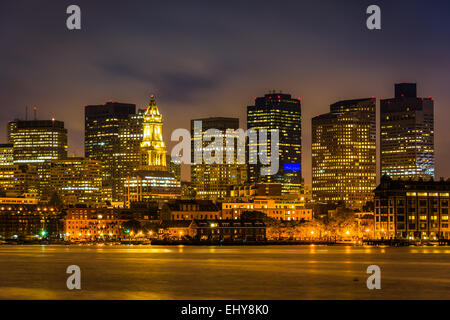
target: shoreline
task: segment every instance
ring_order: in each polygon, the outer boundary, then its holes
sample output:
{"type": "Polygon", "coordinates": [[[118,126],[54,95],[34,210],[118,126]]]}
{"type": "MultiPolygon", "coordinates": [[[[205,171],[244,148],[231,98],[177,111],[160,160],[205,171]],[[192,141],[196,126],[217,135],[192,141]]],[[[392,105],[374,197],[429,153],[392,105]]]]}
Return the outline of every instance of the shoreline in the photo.
{"type": "Polygon", "coordinates": [[[126,241],[104,242],[82,242],[40,241],[13,241],[0,243],[0,246],[18,246],[22,245],[39,246],[45,245],[60,246],[124,246],[184,246],[246,246],[250,247],[261,246],[339,246],[366,247],[375,247],[379,246],[388,247],[399,247],[416,246],[420,247],[427,246],[433,247],[438,246],[443,247],[450,246],[450,240],[430,242],[389,240],[371,240],[360,242],[351,242],[339,241],[335,242],[325,241],[236,241],[232,242],[218,241],[202,241],[164,240],[142,241],[126,241]]]}

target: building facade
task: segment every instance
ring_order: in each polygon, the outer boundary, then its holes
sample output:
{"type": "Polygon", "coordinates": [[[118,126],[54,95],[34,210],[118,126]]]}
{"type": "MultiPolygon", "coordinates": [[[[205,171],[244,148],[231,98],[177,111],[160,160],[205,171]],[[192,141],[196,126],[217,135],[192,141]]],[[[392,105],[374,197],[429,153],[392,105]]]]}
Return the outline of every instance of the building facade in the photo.
{"type": "Polygon", "coordinates": [[[449,216],[450,188],[450,180],[445,181],[401,180],[392,180],[389,176],[384,176],[375,191],[375,237],[379,239],[389,239],[391,238],[413,240],[427,240],[450,239],[449,216]]]}
{"type": "Polygon", "coordinates": [[[189,227],[194,230],[194,238],[198,240],[219,241],[225,241],[229,242],[238,241],[266,241],[266,227],[263,221],[223,220],[194,220],[189,227]]]}
{"type": "Polygon", "coordinates": [[[126,196],[126,203],[128,207],[133,202],[146,202],[158,199],[175,199],[181,197],[181,186],[180,181],[175,178],[173,174],[167,171],[166,158],[167,153],[165,144],[163,140],[162,131],[163,124],[162,120],[162,116],[156,104],[155,98],[152,94],[149,105],[144,115],[143,122],[143,137],[140,145],[141,149],[141,164],[138,170],[134,172],[132,176],[128,177],[125,182],[126,196]]]}
{"type": "Polygon", "coordinates": [[[68,158],[63,160],[53,160],[51,163],[51,185],[53,189],[59,196],[64,204],[69,205],[74,205],[80,203],[95,205],[101,202],[101,189],[102,185],[101,166],[101,162],[87,158],[68,158]]]}
{"type": "Polygon", "coordinates": [[[331,105],[329,113],[317,116],[312,119],[312,193],[315,200],[325,202],[335,202],[342,201],[350,208],[361,209],[367,201],[373,201],[373,191],[376,186],[376,102],[375,98],[362,99],[341,101],[331,105]]]}
{"type": "Polygon", "coordinates": [[[295,221],[311,221],[313,218],[313,210],[305,207],[305,203],[301,201],[276,200],[262,197],[261,198],[257,198],[253,201],[249,202],[222,202],[222,219],[239,219],[244,212],[259,212],[263,213],[268,217],[276,220],[295,221]]]}
{"type": "Polygon", "coordinates": [[[68,208],[64,220],[64,236],[67,241],[93,241],[116,240],[120,239],[124,237],[124,231],[121,225],[127,220],[121,219],[120,214],[115,209],[97,208],[68,208]]]}
{"type": "Polygon", "coordinates": [[[129,115],[127,121],[120,122],[119,127],[119,141],[118,152],[114,154],[114,172],[113,176],[116,177],[116,182],[114,185],[114,192],[116,201],[124,201],[125,197],[124,191],[125,182],[127,178],[133,175],[133,173],[139,169],[142,163],[141,143],[143,138],[143,128],[145,109],[139,109],[136,114],[129,115]]]}
{"type": "Polygon", "coordinates": [[[12,165],[14,161],[13,154],[13,144],[0,144],[0,166],[5,165],[12,165]]]}
{"type": "Polygon", "coordinates": [[[271,183],[281,183],[283,188],[283,193],[292,193],[296,194],[300,193],[302,183],[301,164],[302,143],[301,122],[301,100],[292,98],[291,94],[275,93],[270,93],[262,97],[255,98],[255,106],[247,106],[247,129],[254,129],[259,133],[261,129],[267,129],[267,145],[260,143],[260,138],[256,144],[250,140],[248,145],[249,153],[248,177],[250,183],[266,182],[271,183]],[[271,132],[278,129],[279,135],[279,171],[274,175],[262,175],[260,170],[263,165],[256,157],[261,150],[268,150],[267,154],[270,154],[269,146],[271,145],[271,132]]]}
{"type": "Polygon", "coordinates": [[[238,164],[238,144],[236,130],[239,129],[239,118],[212,117],[208,118],[191,120],[191,158],[194,162],[191,166],[191,183],[196,193],[196,198],[201,199],[223,199],[228,195],[231,187],[245,183],[247,179],[247,174],[245,160],[238,164]],[[201,161],[194,156],[196,152],[200,154],[207,153],[218,157],[220,163],[212,163],[202,156],[201,161]],[[210,146],[211,142],[218,138],[222,146],[218,147],[210,146]],[[218,130],[219,137],[214,137],[210,130],[218,130]],[[201,129],[196,131],[196,123],[201,125],[201,129]],[[234,142],[232,145],[227,144],[227,139],[234,142]],[[229,158],[226,157],[228,152],[229,158]]]}
{"type": "Polygon", "coordinates": [[[427,178],[434,177],[434,103],[433,98],[423,98],[417,97],[417,89],[415,83],[401,83],[395,85],[395,98],[380,100],[380,151],[381,175],[387,175],[395,178],[408,179],[427,178]]]}
{"type": "Polygon", "coordinates": [[[27,121],[18,120],[9,122],[8,131],[9,142],[13,144],[13,154],[14,164],[26,164],[36,166],[38,173],[38,188],[42,199],[47,201],[50,196],[50,162],[53,160],[65,159],[67,156],[67,130],[64,126],[64,122],[53,120],[33,120],[27,121]]]}
{"type": "Polygon", "coordinates": [[[251,200],[257,197],[261,197],[282,198],[282,183],[256,183],[252,184],[248,183],[248,184],[233,186],[230,191],[229,199],[240,200],[251,200]]]}
{"type": "Polygon", "coordinates": [[[171,155],[167,154],[166,156],[167,160],[166,158],[167,171],[174,175],[175,178],[179,181],[181,181],[181,158],[179,157],[172,157],[171,155]]]}
{"type": "Polygon", "coordinates": [[[93,105],[85,106],[85,156],[90,159],[102,162],[102,199],[105,201],[121,201],[122,192],[116,193],[123,181],[117,171],[117,156],[120,152],[119,129],[128,123],[129,116],[136,114],[136,106],[133,104],[120,103],[111,101],[101,105],[93,105]]]}
{"type": "Polygon", "coordinates": [[[37,168],[34,166],[23,164],[21,165],[8,165],[0,166],[0,192],[1,196],[6,197],[22,197],[28,194],[38,194],[39,182],[37,168]]]}
{"type": "Polygon", "coordinates": [[[216,220],[221,218],[221,211],[219,207],[210,200],[175,200],[164,204],[161,211],[161,219],[165,221],[188,220],[192,220],[196,219],[201,220],[216,220]]]}
{"type": "Polygon", "coordinates": [[[14,204],[12,205],[0,204],[0,239],[4,240],[13,239],[20,240],[22,239],[27,240],[43,238],[60,238],[63,232],[63,227],[61,221],[62,216],[60,211],[56,208],[51,206],[44,206],[25,204],[14,204]]]}

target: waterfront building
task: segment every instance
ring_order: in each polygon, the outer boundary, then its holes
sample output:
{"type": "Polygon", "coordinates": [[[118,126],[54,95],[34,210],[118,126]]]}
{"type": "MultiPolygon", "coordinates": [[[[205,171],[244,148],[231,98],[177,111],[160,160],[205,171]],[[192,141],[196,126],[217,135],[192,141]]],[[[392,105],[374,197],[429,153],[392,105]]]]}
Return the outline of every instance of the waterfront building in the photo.
{"type": "Polygon", "coordinates": [[[177,200],[173,201],[170,201],[164,204],[161,211],[161,219],[174,221],[179,220],[191,220],[195,219],[204,220],[214,220],[221,219],[221,212],[220,207],[213,202],[209,200],[177,200]]]}
{"type": "Polygon", "coordinates": [[[53,189],[59,196],[64,204],[69,205],[73,205],[80,203],[95,205],[101,202],[101,186],[102,188],[101,162],[87,158],[81,158],[75,157],[62,160],[53,160],[51,163],[51,185],[53,189]]]}
{"type": "Polygon", "coordinates": [[[64,219],[64,238],[68,241],[88,241],[115,240],[123,238],[125,235],[122,225],[126,220],[121,218],[119,211],[113,209],[101,208],[74,207],[66,210],[66,216],[64,219]]]}
{"type": "Polygon", "coordinates": [[[380,104],[380,151],[381,175],[387,175],[393,178],[409,179],[426,178],[434,177],[434,167],[435,163],[434,156],[434,101],[432,97],[417,97],[417,89],[415,83],[401,83],[395,85],[395,98],[385,99],[381,99],[380,104]]]}
{"type": "MultiPolygon", "coordinates": [[[[123,185],[123,179],[120,174],[121,171],[116,169],[122,164],[117,160],[121,152],[121,142],[119,138],[119,130],[128,124],[129,117],[137,112],[135,104],[120,103],[111,101],[101,105],[93,105],[85,106],[85,157],[102,162],[102,200],[111,202],[116,201],[123,201],[122,197],[123,193],[121,189],[123,185]]],[[[124,165],[122,169],[126,170],[124,165]]]]}
{"type": "Polygon", "coordinates": [[[189,229],[193,229],[195,234],[194,239],[198,240],[221,241],[266,241],[266,227],[264,221],[254,220],[249,221],[239,220],[193,220],[189,229]]]}
{"type": "Polygon", "coordinates": [[[13,144],[0,144],[0,166],[5,165],[12,165],[13,163],[13,144]]]}
{"type": "Polygon", "coordinates": [[[59,238],[63,230],[61,222],[61,213],[56,207],[25,204],[0,204],[0,239],[4,240],[6,239],[29,240],[43,238],[59,238]]]}
{"type": "Polygon", "coordinates": [[[373,212],[359,212],[355,213],[355,220],[357,224],[357,228],[358,238],[363,239],[374,239],[375,230],[375,226],[374,221],[375,221],[374,214],[373,212]]]}
{"type": "Polygon", "coordinates": [[[300,99],[294,99],[290,94],[276,93],[270,93],[262,97],[255,98],[255,105],[247,107],[247,129],[255,129],[259,134],[259,130],[266,129],[268,133],[267,138],[267,145],[262,145],[259,138],[257,143],[252,143],[249,139],[248,150],[249,154],[248,177],[250,183],[257,183],[261,182],[282,184],[282,193],[287,194],[291,193],[298,195],[302,188],[301,159],[302,146],[301,131],[301,103],[300,99]],[[274,129],[279,131],[279,171],[274,175],[261,175],[260,169],[263,165],[255,157],[259,154],[258,152],[266,149],[270,155],[271,133],[274,129]],[[256,164],[250,164],[256,161],[259,162],[256,164]]]}
{"type": "Polygon", "coordinates": [[[312,192],[314,200],[324,202],[344,202],[349,208],[360,209],[369,201],[373,199],[373,190],[376,186],[376,128],[375,124],[376,114],[376,102],[375,98],[360,99],[340,101],[331,105],[329,113],[317,116],[312,119],[312,192]]]}
{"type": "Polygon", "coordinates": [[[247,179],[247,172],[245,164],[238,164],[238,154],[237,135],[234,130],[239,129],[239,118],[212,117],[207,118],[191,120],[191,158],[194,162],[191,166],[191,184],[194,189],[198,199],[209,199],[213,200],[225,198],[229,193],[231,187],[245,183],[247,179]],[[221,163],[207,163],[202,156],[202,163],[195,163],[195,151],[204,153],[205,151],[218,152],[222,152],[221,163]],[[208,131],[215,128],[219,132],[223,139],[221,142],[223,147],[221,150],[208,150],[208,146],[215,137],[210,136],[208,131]],[[195,122],[201,122],[201,132],[195,133],[195,122]],[[233,146],[227,146],[226,139],[231,139],[234,141],[233,146]],[[227,161],[227,153],[232,156],[233,162],[227,161]],[[202,150],[198,150],[200,145],[202,150]]]}
{"type": "Polygon", "coordinates": [[[450,179],[446,181],[425,181],[421,179],[417,180],[393,180],[387,176],[383,176],[380,184],[375,191],[375,237],[379,239],[390,239],[427,240],[450,239],[449,216],[450,188],[450,179]]]}
{"type": "Polygon", "coordinates": [[[311,221],[313,218],[313,210],[305,207],[305,201],[278,200],[264,197],[259,197],[250,202],[222,202],[222,219],[239,219],[244,212],[259,212],[263,213],[268,217],[276,220],[297,221],[311,221]]]}
{"type": "Polygon", "coordinates": [[[128,207],[133,202],[151,201],[157,199],[165,200],[170,199],[175,199],[181,197],[181,185],[179,180],[177,180],[171,172],[167,171],[166,158],[167,153],[165,144],[163,140],[162,131],[163,124],[162,120],[162,116],[156,104],[155,98],[152,94],[149,105],[144,115],[143,122],[143,137],[141,143],[141,157],[142,161],[138,170],[134,172],[132,176],[128,177],[125,182],[126,194],[126,203],[128,207]]]}
{"type": "Polygon", "coordinates": [[[27,121],[17,120],[8,123],[8,133],[9,141],[13,146],[13,158],[14,164],[20,165],[25,164],[32,165],[37,168],[38,178],[38,190],[44,200],[48,200],[50,196],[50,164],[51,160],[65,159],[67,156],[67,130],[64,126],[64,122],[53,120],[35,120],[27,121]]]}
{"type": "Polygon", "coordinates": [[[159,238],[167,240],[174,240],[193,239],[196,235],[196,230],[190,226],[194,224],[192,220],[162,220],[158,227],[158,234],[159,238]]]}

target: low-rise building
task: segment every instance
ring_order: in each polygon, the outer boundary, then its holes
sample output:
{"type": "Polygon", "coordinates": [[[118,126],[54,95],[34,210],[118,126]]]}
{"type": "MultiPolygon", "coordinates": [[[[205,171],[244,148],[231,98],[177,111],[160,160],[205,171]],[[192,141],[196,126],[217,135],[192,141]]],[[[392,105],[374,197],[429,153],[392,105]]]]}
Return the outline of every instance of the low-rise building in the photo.
{"type": "Polygon", "coordinates": [[[67,209],[65,220],[64,218],[65,239],[69,241],[78,240],[84,241],[107,240],[112,240],[119,239],[124,237],[124,233],[122,225],[126,220],[121,218],[118,212],[115,209],[99,208],[76,207],[67,209]]]}
{"type": "Polygon", "coordinates": [[[366,239],[373,239],[375,230],[374,229],[374,216],[373,212],[359,212],[355,213],[355,220],[357,224],[358,228],[357,227],[358,236],[359,238],[366,239]]]}
{"type": "Polygon", "coordinates": [[[196,234],[196,230],[191,227],[193,221],[187,220],[174,220],[172,221],[164,221],[160,224],[158,233],[160,237],[164,239],[177,240],[181,240],[187,238],[194,238],[196,234]]]}
{"type": "Polygon", "coordinates": [[[224,241],[266,241],[266,227],[263,221],[251,220],[253,221],[235,220],[194,220],[190,226],[190,228],[195,230],[195,238],[199,240],[224,241]]]}
{"type": "Polygon", "coordinates": [[[433,181],[393,180],[390,177],[383,176],[380,184],[375,190],[375,237],[381,239],[391,238],[415,240],[427,240],[450,239],[449,216],[450,188],[450,180],[433,181]]]}
{"type": "Polygon", "coordinates": [[[160,226],[159,232],[159,236],[164,239],[177,240],[187,239],[201,241],[266,241],[266,227],[263,221],[255,220],[194,220],[190,221],[186,220],[176,220],[174,221],[163,221],[160,226]]]}
{"type": "Polygon", "coordinates": [[[8,205],[4,204],[0,204],[0,239],[17,239],[33,237],[46,238],[59,238],[63,231],[63,227],[61,224],[61,212],[56,207],[50,206],[44,206],[24,204],[12,204],[8,205]]]}
{"type": "Polygon", "coordinates": [[[313,219],[313,210],[309,208],[305,208],[305,203],[302,201],[279,200],[260,197],[251,202],[226,202],[222,203],[222,219],[238,219],[243,212],[254,211],[262,212],[268,217],[278,220],[297,221],[309,221],[313,219]]]}
{"type": "Polygon", "coordinates": [[[220,208],[216,204],[210,200],[173,200],[175,201],[170,201],[164,204],[161,211],[161,220],[186,220],[190,221],[195,219],[202,220],[213,220],[222,219],[220,208]]]}

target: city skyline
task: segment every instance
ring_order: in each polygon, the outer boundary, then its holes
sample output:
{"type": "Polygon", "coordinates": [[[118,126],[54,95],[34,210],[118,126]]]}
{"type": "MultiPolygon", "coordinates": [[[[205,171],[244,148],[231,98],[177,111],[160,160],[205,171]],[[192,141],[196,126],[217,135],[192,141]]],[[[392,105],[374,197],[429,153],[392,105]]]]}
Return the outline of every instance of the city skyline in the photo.
{"type": "MultiPolygon", "coordinates": [[[[376,140],[377,140],[376,147],[377,151],[376,160],[377,164],[376,177],[378,183],[382,175],[380,169],[380,145],[379,141],[380,137],[380,132],[379,128],[380,122],[379,116],[380,110],[379,106],[382,99],[378,99],[374,97],[369,98],[375,100],[377,117],[376,121],[377,125],[376,140]]],[[[85,105],[84,108],[86,113],[87,108],[97,107],[104,108],[107,106],[114,107],[115,105],[119,106],[133,106],[134,111],[128,115],[134,117],[140,117],[140,114],[147,108],[125,102],[119,102],[110,100],[104,103],[95,106],[93,105],[85,105]]],[[[307,153],[310,159],[305,159],[304,153],[302,151],[301,166],[302,175],[305,184],[312,184],[312,176],[309,177],[310,181],[307,181],[303,172],[307,172],[306,176],[308,177],[311,173],[312,168],[311,159],[311,147],[307,153]],[[309,163],[310,165],[305,168],[305,163],[309,163]]],[[[192,173],[190,169],[188,169],[190,165],[181,164],[182,168],[181,175],[182,181],[191,181],[192,173]]],[[[54,119],[48,120],[38,118],[34,119],[27,113],[28,121],[31,122],[35,120],[43,122],[51,122],[52,120],[56,122],[61,123],[67,127],[67,123],[64,121],[54,119]]],[[[170,133],[163,132],[163,138],[170,147],[168,147],[167,155],[170,156],[172,148],[176,142],[171,142],[169,137],[167,141],[166,139],[168,134],[170,138],[170,133]]],[[[288,97],[291,94],[273,90],[265,95],[267,96],[281,94],[288,97]]],[[[69,148],[67,152],[67,157],[80,157],[80,155],[76,153],[71,153],[69,148]]],[[[18,121],[24,122],[24,119],[20,118],[8,121],[8,126],[18,121]]],[[[9,130],[8,128],[5,142],[0,145],[4,146],[8,145],[8,140],[9,130]]],[[[301,117],[301,127],[306,126],[305,119],[301,117]]],[[[312,118],[311,117],[310,121],[322,115],[328,114],[325,112],[312,118]]],[[[224,118],[218,117],[211,116],[211,117],[203,119],[204,120],[217,118],[222,119],[224,118]]],[[[69,140],[71,134],[67,132],[67,139],[69,140]]],[[[247,129],[248,126],[242,125],[239,127],[247,129]]],[[[153,99],[154,95],[152,93],[149,98],[153,99]]],[[[435,154],[437,149],[434,143],[435,154]]],[[[434,103],[434,98],[430,97],[427,99],[432,99],[434,103]]],[[[89,158],[84,152],[83,156],[89,158]]],[[[88,141],[85,136],[84,142],[88,141]]],[[[84,145],[84,149],[87,150],[86,145],[84,145]]],[[[303,145],[303,136],[301,142],[303,145]]],[[[236,118],[234,119],[241,120],[240,118],[236,118]]],[[[404,80],[401,84],[405,84],[404,80]]],[[[301,98],[297,98],[299,100],[303,100],[301,98]]],[[[121,110],[122,114],[125,110],[121,110]]],[[[114,114],[109,112],[106,114],[110,114],[114,114]]],[[[436,174],[435,178],[439,178],[436,174]]],[[[194,121],[194,118],[189,121],[194,121]]],[[[434,167],[436,171],[437,166],[434,167]]],[[[352,99],[356,101],[358,99],[352,99]]],[[[310,135],[313,132],[309,132],[310,135]]],[[[442,177],[446,176],[439,176],[442,177]]]]}
{"type": "MultiPolygon", "coordinates": [[[[450,176],[450,165],[445,160],[450,156],[449,127],[444,123],[449,114],[450,94],[445,86],[450,80],[447,55],[450,51],[447,39],[449,34],[443,9],[448,3],[433,7],[417,1],[379,2],[383,9],[383,29],[374,34],[365,28],[365,3],[345,7],[327,0],[318,5],[284,2],[277,8],[264,4],[239,3],[234,6],[201,6],[136,3],[130,6],[115,3],[78,1],[83,13],[83,29],[73,34],[58,25],[64,22],[65,5],[46,2],[24,6],[12,3],[2,5],[9,14],[2,19],[9,32],[5,40],[5,50],[0,53],[0,64],[3,71],[0,77],[0,92],[5,98],[0,119],[0,131],[6,131],[7,121],[25,117],[25,107],[28,106],[30,119],[33,104],[38,106],[38,119],[57,119],[65,122],[69,133],[69,155],[83,156],[83,106],[113,100],[145,107],[149,93],[155,92],[163,112],[167,117],[164,139],[171,150],[170,133],[176,128],[189,128],[189,119],[213,116],[238,117],[244,124],[247,105],[251,104],[254,96],[259,96],[273,89],[283,91],[302,98],[303,174],[306,183],[311,183],[311,117],[327,112],[330,103],[341,100],[375,96],[379,107],[379,98],[393,97],[392,84],[404,81],[418,83],[418,95],[435,97],[435,114],[436,178],[450,176]],[[422,21],[421,15],[434,16],[433,21],[422,21]],[[191,115],[188,120],[184,116],[187,109],[191,115]],[[410,17],[398,23],[400,16],[410,17]],[[102,14],[107,5],[108,15],[102,14]]],[[[189,176],[189,170],[183,170],[183,181],[189,176]]],[[[6,137],[0,138],[0,143],[6,142],[6,137]]]]}
{"type": "MultiPolygon", "coordinates": [[[[345,302],[343,309],[335,303],[328,309],[348,316],[351,300],[361,300],[366,311],[378,301],[450,299],[450,138],[450,41],[450,1],[398,0],[327,0],[129,1],[0,0],[0,97],[0,262],[0,300],[18,301],[73,300],[96,302],[99,314],[130,314],[130,308],[114,311],[118,301],[127,299],[147,313],[157,309],[170,319],[237,318],[283,319],[307,311],[307,300],[316,300],[325,307],[331,299],[345,302]]],[[[403,301],[397,313],[405,316],[403,301]]],[[[6,302],[14,312],[17,304],[6,302]]]]}

